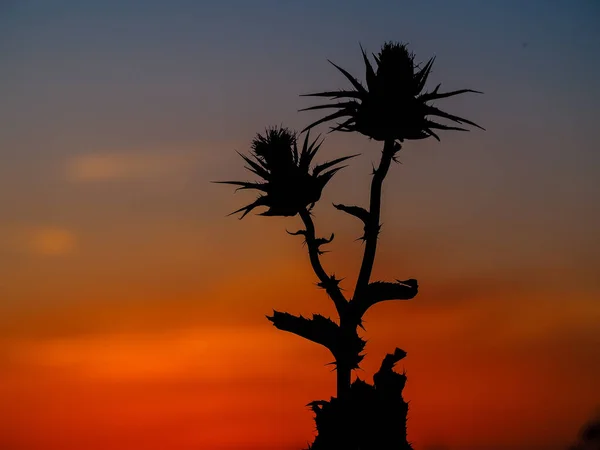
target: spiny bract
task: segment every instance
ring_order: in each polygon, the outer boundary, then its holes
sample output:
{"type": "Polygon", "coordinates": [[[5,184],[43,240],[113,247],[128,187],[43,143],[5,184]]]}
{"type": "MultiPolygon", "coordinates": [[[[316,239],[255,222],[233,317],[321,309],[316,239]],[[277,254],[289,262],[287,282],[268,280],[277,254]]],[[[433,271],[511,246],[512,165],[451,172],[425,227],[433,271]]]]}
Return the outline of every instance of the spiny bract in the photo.
{"type": "Polygon", "coordinates": [[[445,112],[428,103],[432,101],[470,92],[481,93],[475,90],[465,89],[448,92],[439,92],[440,84],[432,92],[423,92],[435,58],[433,56],[422,68],[414,62],[415,55],[408,51],[406,44],[388,42],[384,44],[378,55],[373,55],[377,66],[375,71],[362,47],[361,49],[366,70],[366,89],[357,79],[344,69],[329,61],[333,65],[350,81],[354,89],[307,94],[303,96],[327,97],[333,100],[342,98],[344,101],[305,108],[300,111],[327,109],[337,109],[337,111],[318,120],[306,127],[304,131],[308,130],[321,123],[344,118],[344,121],[331,128],[331,131],[357,132],[379,141],[394,140],[398,141],[424,139],[432,136],[439,141],[439,137],[434,130],[451,130],[468,131],[466,128],[442,124],[431,120],[429,116],[436,116],[460,125],[466,124],[484,129],[471,121],[445,112]]]}
{"type": "Polygon", "coordinates": [[[311,164],[323,141],[317,142],[318,138],[309,143],[309,132],[306,133],[301,151],[298,149],[296,133],[284,127],[273,127],[267,129],[264,134],[257,134],[251,144],[251,157],[240,154],[247,164],[245,168],[262,178],[259,182],[239,181],[223,181],[217,182],[240,186],[238,189],[254,189],[260,191],[259,197],[253,202],[231,213],[243,212],[241,219],[255,208],[261,206],[268,208],[260,215],[269,216],[294,216],[306,208],[310,209],[320,198],[323,189],[337,171],[344,167],[338,164],[358,155],[346,156],[315,166],[311,170],[311,164]]]}

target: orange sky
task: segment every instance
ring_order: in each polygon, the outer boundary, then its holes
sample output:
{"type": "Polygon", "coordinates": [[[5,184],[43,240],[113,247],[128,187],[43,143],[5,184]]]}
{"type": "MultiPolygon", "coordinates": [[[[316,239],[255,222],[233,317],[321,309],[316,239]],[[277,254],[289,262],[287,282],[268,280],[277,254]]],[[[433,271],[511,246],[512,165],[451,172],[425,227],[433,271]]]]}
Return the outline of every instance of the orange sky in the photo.
{"type": "MultiPolygon", "coordinates": [[[[344,12],[331,2],[236,2],[236,15],[219,2],[154,1],[61,2],[56,8],[41,0],[0,4],[0,117],[3,129],[0,135],[0,450],[268,450],[299,450],[312,440],[314,425],[306,403],[334,395],[335,379],[327,350],[276,329],[264,318],[273,308],[297,314],[335,314],[332,305],[318,288],[301,240],[284,233],[300,226],[299,220],[248,216],[241,222],[226,215],[254,198],[208,181],[247,178],[237,151],[246,152],[254,133],[279,122],[300,130],[316,116],[295,111],[307,105],[298,93],[344,86],[344,80],[325,60],[331,59],[363,78],[358,41],[372,52],[386,39],[408,40],[422,58],[438,55],[431,78],[451,90],[466,87],[484,90],[485,95],[449,100],[444,108],[482,124],[488,131],[444,135],[441,142],[407,143],[384,184],[383,227],[373,278],[384,280],[418,278],[421,291],[413,301],[377,305],[366,317],[367,356],[359,376],[370,380],[384,354],[399,346],[409,353],[398,369],[407,371],[406,399],[410,401],[408,432],[416,450],[561,450],[575,439],[578,429],[600,405],[600,209],[600,162],[597,144],[598,91],[600,42],[595,5],[570,8],[538,2],[458,2],[455,8],[434,0],[405,8],[385,2],[350,2],[344,12]]],[[[322,262],[351,294],[361,255],[360,224],[330,206],[332,201],[366,206],[369,174],[380,148],[361,136],[331,134],[322,146],[320,161],[355,153],[362,154],[333,178],[315,212],[318,234],[336,236],[322,262]]]]}
{"type": "MultiPolygon", "coordinates": [[[[83,301],[67,300],[30,310],[15,305],[10,315],[2,315],[0,395],[2,399],[2,448],[52,449],[141,448],[300,448],[312,435],[311,413],[302,405],[333,394],[335,378],[324,365],[332,359],[323,348],[272,328],[263,316],[273,307],[306,313],[332,310],[324,295],[316,289],[300,244],[276,229],[283,223],[266,224],[262,232],[252,228],[267,219],[251,217],[246,223],[223,218],[223,236],[242,234],[248,241],[271,238],[277,245],[250,264],[251,257],[235,260],[236,247],[223,246],[224,258],[230,258],[228,274],[215,277],[211,283],[182,284],[170,298],[165,293],[173,282],[168,272],[161,290],[161,270],[149,273],[146,282],[123,290],[122,297],[104,297],[103,289],[83,301]]],[[[360,376],[369,378],[384,354],[399,345],[410,354],[403,364],[410,378],[405,393],[411,403],[409,433],[418,448],[435,444],[480,448],[492,442],[500,448],[535,448],[533,444],[556,448],[567,443],[600,400],[596,382],[600,376],[599,339],[600,306],[596,295],[566,283],[545,284],[559,274],[550,267],[539,273],[468,274],[456,278],[426,262],[429,256],[408,249],[409,256],[384,250],[377,274],[385,280],[399,274],[422,273],[421,292],[413,302],[379,305],[366,316],[368,355],[360,376]],[[410,272],[404,259],[415,261],[410,272]]],[[[60,265],[76,255],[50,256],[40,254],[38,264],[60,265]]],[[[338,263],[340,275],[350,271],[342,256],[328,256],[325,263],[338,263]]],[[[74,282],[85,297],[97,288],[74,282]]],[[[352,247],[350,236],[339,237],[352,247]]],[[[199,267],[204,256],[197,255],[199,267]]]]}

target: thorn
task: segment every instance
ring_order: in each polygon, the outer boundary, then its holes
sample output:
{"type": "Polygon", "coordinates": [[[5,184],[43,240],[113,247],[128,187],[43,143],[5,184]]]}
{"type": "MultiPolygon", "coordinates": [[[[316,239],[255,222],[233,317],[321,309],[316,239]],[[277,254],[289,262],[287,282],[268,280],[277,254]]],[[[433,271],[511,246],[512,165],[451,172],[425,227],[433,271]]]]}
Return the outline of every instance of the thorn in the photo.
{"type": "Polygon", "coordinates": [[[291,232],[286,229],[285,232],[291,235],[297,236],[298,235],[302,235],[306,236],[307,231],[302,229],[295,232],[291,232]]]}

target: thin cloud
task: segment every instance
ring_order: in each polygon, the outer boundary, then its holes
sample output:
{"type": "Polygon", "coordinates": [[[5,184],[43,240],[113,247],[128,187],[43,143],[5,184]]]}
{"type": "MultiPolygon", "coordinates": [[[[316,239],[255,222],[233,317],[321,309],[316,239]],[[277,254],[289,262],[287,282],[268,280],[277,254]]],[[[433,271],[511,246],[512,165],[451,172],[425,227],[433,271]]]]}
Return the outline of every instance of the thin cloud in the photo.
{"type": "Polygon", "coordinates": [[[78,245],[78,236],[72,231],[62,227],[50,226],[26,226],[24,227],[6,228],[0,229],[0,250],[6,250],[13,252],[45,256],[61,256],[69,254],[75,251],[78,245]]]}
{"type": "Polygon", "coordinates": [[[253,377],[268,377],[273,369],[267,362],[272,358],[283,360],[289,365],[294,363],[294,350],[302,348],[300,342],[290,348],[289,342],[273,340],[273,330],[265,327],[237,326],[233,327],[206,327],[202,329],[187,329],[158,333],[143,333],[111,334],[61,339],[14,341],[4,349],[8,356],[8,362],[17,367],[28,367],[38,370],[47,369],[66,370],[86,377],[109,380],[139,380],[177,378],[187,375],[202,376],[203,380],[208,381],[253,377]],[[258,354],[252,350],[257,348],[264,349],[258,354]]]}
{"type": "Polygon", "coordinates": [[[65,255],[71,253],[75,250],[77,243],[77,236],[72,232],[62,228],[39,228],[28,231],[27,240],[27,246],[31,253],[49,256],[56,256],[65,255]]]}
{"type": "Polygon", "coordinates": [[[183,174],[190,169],[195,162],[195,158],[189,154],[162,154],[116,153],[96,153],[76,156],[66,160],[66,176],[69,181],[80,182],[109,181],[150,179],[183,174]]]}

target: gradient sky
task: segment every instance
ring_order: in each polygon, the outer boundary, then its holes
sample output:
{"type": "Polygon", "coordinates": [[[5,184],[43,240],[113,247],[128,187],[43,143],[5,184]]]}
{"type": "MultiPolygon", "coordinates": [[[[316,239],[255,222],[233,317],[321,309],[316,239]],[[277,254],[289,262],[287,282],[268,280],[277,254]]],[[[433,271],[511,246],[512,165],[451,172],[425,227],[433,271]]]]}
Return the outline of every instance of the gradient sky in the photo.
{"type": "MultiPolygon", "coordinates": [[[[447,100],[443,108],[474,120],[488,129],[405,145],[400,164],[393,166],[384,188],[383,235],[374,274],[378,279],[419,278],[420,293],[413,302],[378,305],[366,317],[368,355],[359,376],[369,379],[384,355],[398,345],[408,352],[406,398],[410,400],[409,437],[418,449],[563,449],[600,402],[600,157],[597,141],[600,94],[600,7],[596,1],[278,1],[4,0],[0,2],[0,383],[0,448],[4,450],[148,450],[299,449],[312,439],[313,423],[306,403],[335,393],[327,350],[273,328],[263,317],[274,307],[294,313],[334,313],[324,294],[318,291],[301,240],[285,235],[299,220],[249,216],[242,222],[226,215],[252,198],[209,180],[247,178],[236,150],[246,151],[255,132],[280,123],[299,129],[318,116],[295,111],[310,104],[300,93],[346,86],[327,58],[364,78],[358,42],[375,52],[385,40],[407,41],[419,60],[438,56],[430,80],[450,90],[469,87],[486,93],[447,100]]],[[[328,206],[331,201],[366,205],[370,168],[379,147],[360,135],[327,135],[321,159],[357,152],[363,154],[333,179],[315,213],[319,232],[337,236],[323,262],[351,288],[361,256],[359,224],[328,206]]]]}

